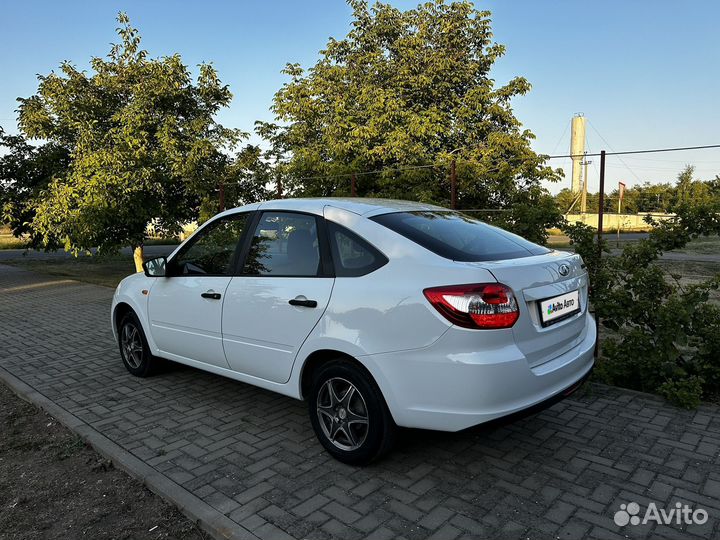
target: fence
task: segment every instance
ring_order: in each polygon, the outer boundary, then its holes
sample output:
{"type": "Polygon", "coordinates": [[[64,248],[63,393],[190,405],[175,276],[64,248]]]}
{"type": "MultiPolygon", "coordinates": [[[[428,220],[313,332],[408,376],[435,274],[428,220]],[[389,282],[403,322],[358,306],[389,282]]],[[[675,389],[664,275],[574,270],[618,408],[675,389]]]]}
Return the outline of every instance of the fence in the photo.
{"type": "MultiPolygon", "coordinates": [[[[603,220],[603,232],[613,232],[618,230],[628,232],[644,232],[650,230],[651,226],[645,221],[646,216],[651,216],[654,220],[661,221],[673,218],[675,214],[645,212],[647,213],[629,214],[617,214],[605,213],[603,220]]],[[[582,223],[597,229],[600,216],[596,213],[584,213],[582,214],[566,214],[565,217],[569,223],[582,223]]]]}

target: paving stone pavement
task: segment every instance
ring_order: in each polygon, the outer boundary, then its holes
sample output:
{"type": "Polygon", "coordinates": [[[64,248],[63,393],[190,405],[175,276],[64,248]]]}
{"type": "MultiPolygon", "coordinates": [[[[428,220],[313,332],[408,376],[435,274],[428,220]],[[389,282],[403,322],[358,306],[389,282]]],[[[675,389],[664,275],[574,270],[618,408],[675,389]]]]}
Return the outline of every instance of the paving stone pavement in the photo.
{"type": "Polygon", "coordinates": [[[304,403],[197,370],[176,365],[150,379],[133,378],[123,367],[108,324],[112,289],[52,278],[0,264],[0,366],[137,457],[260,538],[360,539],[485,538],[718,538],[720,534],[720,407],[704,405],[697,411],[678,410],[651,396],[597,385],[534,416],[503,425],[478,428],[455,434],[414,430],[403,433],[395,451],[383,461],[366,468],[351,468],[328,457],[314,437],[304,403]],[[705,525],[646,525],[618,527],[612,519],[622,503],[634,502],[670,509],[678,501],[709,512],[705,525]]]}

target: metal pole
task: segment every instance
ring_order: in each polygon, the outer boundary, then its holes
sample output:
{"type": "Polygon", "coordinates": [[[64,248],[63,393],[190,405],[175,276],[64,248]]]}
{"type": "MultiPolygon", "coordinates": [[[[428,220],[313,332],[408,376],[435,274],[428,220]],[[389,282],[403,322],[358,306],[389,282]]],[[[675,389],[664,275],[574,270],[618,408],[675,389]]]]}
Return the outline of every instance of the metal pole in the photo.
{"type": "MultiPolygon", "coordinates": [[[[598,215],[598,227],[597,231],[598,243],[598,264],[601,264],[602,254],[602,237],[604,206],[605,171],[605,162],[606,154],[605,150],[602,150],[600,156],[599,200],[598,215]]],[[[599,351],[599,318],[596,313],[595,321],[596,327],[596,337],[597,335],[594,351],[594,355],[597,359],[599,351]]]]}
{"type": "Polygon", "coordinates": [[[219,211],[221,212],[225,210],[225,189],[224,182],[221,180],[219,184],[219,211]]]}
{"type": "Polygon", "coordinates": [[[584,179],[581,200],[581,213],[584,214],[587,212],[587,203],[588,181],[588,165],[591,163],[586,156],[583,162],[584,168],[584,179]]]}
{"type": "Polygon", "coordinates": [[[599,191],[598,225],[597,236],[598,234],[598,246],[599,256],[602,252],[600,245],[600,241],[602,240],[604,208],[604,199],[605,177],[605,160],[606,154],[603,149],[600,156],[600,168],[599,191]]]}
{"type": "Polygon", "coordinates": [[[356,173],[352,172],[351,183],[351,196],[353,197],[357,197],[357,193],[356,184],[357,180],[356,179],[356,173]]]}
{"type": "Polygon", "coordinates": [[[457,186],[456,165],[456,161],[454,157],[451,162],[450,174],[451,192],[451,209],[457,209],[457,186]]]}
{"type": "Polygon", "coordinates": [[[617,232],[616,247],[619,247],[620,237],[621,215],[621,206],[622,198],[620,194],[620,191],[618,190],[619,197],[618,198],[618,215],[617,232]]]}

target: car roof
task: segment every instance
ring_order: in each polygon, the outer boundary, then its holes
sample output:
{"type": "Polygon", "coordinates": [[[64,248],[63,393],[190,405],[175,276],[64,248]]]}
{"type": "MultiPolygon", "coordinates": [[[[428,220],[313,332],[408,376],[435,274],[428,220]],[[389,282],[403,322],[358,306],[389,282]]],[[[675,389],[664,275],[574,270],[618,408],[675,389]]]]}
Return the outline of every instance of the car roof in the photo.
{"type": "Polygon", "coordinates": [[[374,198],[346,197],[325,197],[323,198],[297,198],[279,199],[246,205],[226,211],[231,214],[238,211],[257,210],[291,210],[302,211],[322,215],[325,207],[330,206],[349,211],[366,217],[395,212],[420,211],[444,211],[448,209],[431,204],[401,200],[374,198]]]}

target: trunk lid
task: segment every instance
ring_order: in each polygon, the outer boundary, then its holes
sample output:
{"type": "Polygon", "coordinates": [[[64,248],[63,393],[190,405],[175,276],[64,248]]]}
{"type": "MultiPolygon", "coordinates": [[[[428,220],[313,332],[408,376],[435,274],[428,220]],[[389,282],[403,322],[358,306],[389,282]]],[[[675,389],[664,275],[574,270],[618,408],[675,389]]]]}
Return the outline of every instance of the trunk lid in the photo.
{"type": "Polygon", "coordinates": [[[588,278],[581,257],[575,254],[559,251],[553,251],[546,254],[500,261],[485,261],[472,264],[490,271],[498,281],[510,287],[515,294],[521,316],[512,328],[516,344],[526,357],[531,367],[538,366],[553,359],[574,347],[584,339],[588,298],[588,278]],[[540,303],[545,300],[578,291],[580,312],[556,319],[543,326],[540,310],[540,303]]]}

